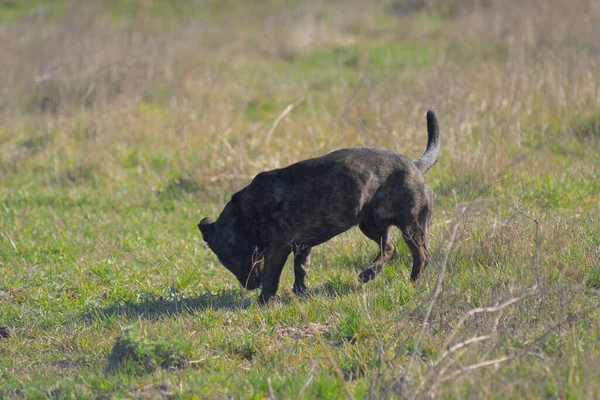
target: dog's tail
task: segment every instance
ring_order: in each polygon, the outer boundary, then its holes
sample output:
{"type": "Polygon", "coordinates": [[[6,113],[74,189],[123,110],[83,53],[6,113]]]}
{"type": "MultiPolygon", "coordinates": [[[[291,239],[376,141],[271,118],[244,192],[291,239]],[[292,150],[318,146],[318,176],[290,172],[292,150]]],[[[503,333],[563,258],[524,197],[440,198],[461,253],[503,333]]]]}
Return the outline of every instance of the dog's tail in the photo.
{"type": "Polygon", "coordinates": [[[421,172],[424,173],[433,167],[436,163],[438,159],[440,149],[439,132],[439,124],[432,107],[427,113],[427,120],[428,140],[426,149],[423,155],[418,159],[413,162],[421,172]]]}

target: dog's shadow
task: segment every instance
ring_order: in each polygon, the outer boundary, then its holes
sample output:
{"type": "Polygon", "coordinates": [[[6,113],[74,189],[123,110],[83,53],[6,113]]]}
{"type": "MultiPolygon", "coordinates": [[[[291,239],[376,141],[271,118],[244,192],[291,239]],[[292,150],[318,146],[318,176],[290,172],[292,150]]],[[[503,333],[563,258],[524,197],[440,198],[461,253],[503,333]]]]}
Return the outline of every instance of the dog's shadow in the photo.
{"type": "MultiPolygon", "coordinates": [[[[150,320],[155,320],[165,316],[173,316],[185,314],[203,313],[208,310],[245,310],[257,304],[254,296],[240,288],[228,288],[214,293],[207,291],[196,297],[186,298],[176,294],[164,297],[148,293],[140,295],[141,300],[135,301],[131,300],[117,301],[110,305],[103,307],[96,307],[82,314],[82,319],[87,322],[106,321],[116,318],[133,320],[140,318],[150,320]]],[[[338,277],[331,277],[323,283],[312,282],[306,293],[297,296],[302,303],[312,297],[342,297],[362,290],[364,285],[357,281],[342,279],[338,277]]],[[[291,302],[289,296],[293,295],[290,288],[287,293],[280,293],[275,301],[286,304],[291,302]]]]}
{"type": "MultiPolygon", "coordinates": [[[[105,321],[117,318],[132,320],[140,318],[150,320],[155,320],[165,316],[200,313],[210,310],[245,310],[256,304],[256,300],[251,296],[244,295],[243,290],[237,289],[229,289],[215,293],[205,292],[194,298],[164,298],[147,295],[145,300],[137,301],[120,301],[105,307],[99,307],[86,312],[82,315],[82,319],[88,322],[105,321]]],[[[340,297],[361,290],[362,285],[357,282],[343,282],[336,280],[330,280],[321,285],[315,285],[308,289],[307,293],[298,296],[301,302],[315,296],[340,297]]],[[[291,303],[290,294],[280,295],[276,301],[284,303],[291,303]]]]}
{"type": "Polygon", "coordinates": [[[176,295],[167,297],[148,295],[142,301],[123,301],[104,307],[100,307],[87,312],[81,317],[86,321],[91,322],[101,320],[109,320],[115,318],[136,319],[141,318],[151,320],[159,319],[164,316],[169,316],[185,314],[190,314],[212,310],[228,309],[229,310],[240,310],[247,309],[255,302],[250,298],[243,295],[239,289],[226,289],[217,293],[205,292],[194,298],[183,298],[176,295]]]}

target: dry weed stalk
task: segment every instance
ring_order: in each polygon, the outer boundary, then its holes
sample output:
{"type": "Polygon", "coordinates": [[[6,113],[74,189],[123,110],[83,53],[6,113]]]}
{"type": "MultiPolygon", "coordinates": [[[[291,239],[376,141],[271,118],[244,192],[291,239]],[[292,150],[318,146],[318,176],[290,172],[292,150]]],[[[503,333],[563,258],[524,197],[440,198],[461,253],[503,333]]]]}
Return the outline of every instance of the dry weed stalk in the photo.
{"type": "MultiPolygon", "coordinates": [[[[432,396],[437,388],[443,383],[454,378],[465,375],[485,367],[497,366],[523,356],[540,355],[532,352],[532,348],[541,342],[553,332],[560,329],[565,323],[572,322],[573,314],[550,327],[531,341],[525,341],[522,348],[509,354],[501,355],[495,358],[487,359],[490,354],[497,348],[500,335],[499,324],[505,309],[534,296],[538,297],[557,289],[559,293],[561,304],[565,303],[562,297],[567,289],[580,290],[584,287],[580,285],[553,285],[542,288],[537,284],[513,294],[511,289],[509,297],[498,301],[492,306],[474,308],[465,312],[452,326],[452,331],[446,340],[443,347],[444,351],[427,369],[418,385],[412,391],[408,386],[411,369],[418,354],[431,317],[432,312],[443,286],[449,254],[453,245],[461,218],[470,208],[472,203],[459,208],[450,228],[448,240],[440,261],[437,281],[429,302],[407,366],[396,387],[397,392],[410,398],[419,398],[432,396]],[[484,334],[479,331],[455,343],[456,336],[465,331],[464,327],[467,321],[479,315],[495,315],[484,334]],[[459,360],[477,345],[486,345],[487,349],[476,362],[464,364],[459,360]]],[[[526,215],[517,209],[519,214],[528,218],[536,223],[534,263],[535,272],[538,271],[539,248],[540,242],[539,221],[526,215]]],[[[584,313],[599,309],[599,304],[593,304],[584,313]]],[[[535,281],[539,281],[536,273],[535,281]]]]}
{"type": "MultiPolygon", "coordinates": [[[[592,311],[600,310],[600,304],[595,304],[558,322],[530,341],[524,343],[523,347],[511,354],[499,357],[495,359],[482,361],[464,366],[460,365],[453,371],[446,373],[447,368],[440,370],[434,378],[428,382],[423,381],[418,390],[413,397],[415,398],[431,396],[436,388],[442,383],[451,379],[474,371],[489,366],[496,366],[501,363],[507,362],[517,358],[527,356],[540,357],[540,354],[534,351],[534,346],[538,345],[552,333],[560,330],[563,325],[577,320],[592,311]]],[[[535,289],[538,294],[544,291],[535,289]]],[[[575,287],[582,288],[580,285],[572,285],[575,287]]],[[[436,361],[435,366],[440,365],[436,361]]]]}
{"type": "MultiPolygon", "coordinates": [[[[499,343],[493,341],[501,335],[498,326],[503,310],[533,296],[541,296],[555,288],[562,294],[565,289],[580,290],[584,289],[584,285],[553,285],[541,288],[536,285],[524,290],[501,303],[493,306],[476,308],[466,312],[454,326],[453,331],[445,343],[445,350],[428,368],[421,382],[414,391],[406,397],[413,398],[423,398],[433,396],[437,388],[443,383],[457,377],[465,375],[485,367],[494,366],[522,357],[540,357],[540,353],[536,351],[536,347],[546,339],[552,332],[560,331],[562,326],[584,318],[590,312],[600,310],[600,303],[594,302],[588,307],[577,313],[572,313],[551,326],[531,340],[523,342],[521,348],[508,354],[491,359],[485,359],[499,343]],[[467,321],[474,316],[482,314],[493,314],[498,313],[490,328],[490,333],[484,335],[476,334],[456,343],[451,344],[453,340],[467,321]],[[488,343],[489,349],[480,361],[464,365],[458,359],[473,347],[472,346],[481,343],[488,343]]],[[[592,291],[593,294],[598,294],[598,291],[592,291]]]]}
{"type": "Polygon", "coordinates": [[[446,267],[450,251],[455,240],[458,227],[463,216],[468,210],[472,204],[468,204],[459,206],[450,229],[449,238],[441,260],[437,279],[430,302],[429,303],[422,323],[422,327],[418,335],[413,348],[409,362],[404,374],[400,379],[400,385],[398,390],[402,393],[405,389],[405,386],[408,381],[408,377],[416,356],[419,351],[420,345],[428,325],[430,316],[436,301],[441,291],[444,278],[445,277],[446,267]]]}
{"type": "Polygon", "coordinates": [[[413,397],[417,398],[425,394],[430,394],[440,384],[455,377],[487,366],[496,365],[514,358],[514,355],[510,356],[505,356],[490,360],[487,360],[465,366],[461,366],[457,369],[448,373],[445,373],[458,362],[458,357],[468,350],[469,346],[496,338],[498,331],[498,326],[501,315],[501,311],[512,305],[538,293],[538,288],[536,286],[525,290],[500,304],[494,306],[477,308],[467,311],[454,326],[452,333],[446,341],[444,347],[446,349],[428,369],[424,377],[415,392],[413,397]],[[497,317],[494,321],[491,328],[491,333],[486,335],[480,335],[476,334],[466,339],[451,345],[453,340],[468,319],[479,314],[492,314],[498,313],[497,317]]]}

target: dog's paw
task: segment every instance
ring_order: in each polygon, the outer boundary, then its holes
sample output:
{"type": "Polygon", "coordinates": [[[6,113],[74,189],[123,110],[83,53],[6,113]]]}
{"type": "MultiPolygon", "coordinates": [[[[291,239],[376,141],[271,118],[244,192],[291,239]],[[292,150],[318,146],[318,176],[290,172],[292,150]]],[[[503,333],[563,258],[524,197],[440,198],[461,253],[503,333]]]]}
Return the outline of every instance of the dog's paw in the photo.
{"type": "Polygon", "coordinates": [[[299,295],[305,295],[308,289],[306,285],[307,284],[301,283],[303,284],[294,284],[293,286],[293,290],[294,294],[299,295]]]}
{"type": "Polygon", "coordinates": [[[359,274],[358,278],[361,283],[366,283],[375,278],[377,274],[376,273],[372,268],[368,268],[359,274]]]}
{"type": "Polygon", "coordinates": [[[258,297],[257,302],[260,306],[264,306],[269,304],[273,296],[271,295],[266,295],[264,292],[258,297]]]}

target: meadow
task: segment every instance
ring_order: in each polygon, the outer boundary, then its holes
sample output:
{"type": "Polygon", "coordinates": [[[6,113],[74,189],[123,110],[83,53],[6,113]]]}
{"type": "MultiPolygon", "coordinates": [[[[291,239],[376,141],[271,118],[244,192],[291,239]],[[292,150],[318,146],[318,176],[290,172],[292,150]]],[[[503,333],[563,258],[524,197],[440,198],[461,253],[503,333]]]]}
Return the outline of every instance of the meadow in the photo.
{"type": "Polygon", "coordinates": [[[377,0],[373,1],[215,0],[4,1],[0,5],[0,399],[238,398],[269,399],[455,398],[490,399],[521,398],[600,399],[600,29],[600,2],[593,0],[377,0]],[[356,277],[378,252],[356,228],[313,250],[307,296],[294,297],[291,258],[285,268],[278,296],[266,308],[256,304],[257,292],[245,292],[205,244],[196,225],[204,215],[216,218],[233,193],[248,184],[255,174],[344,147],[373,146],[397,151],[416,159],[426,145],[425,112],[433,105],[440,120],[442,151],[438,164],[426,175],[437,196],[429,247],[434,257],[418,284],[409,283],[411,256],[396,229],[392,234],[401,251],[377,279],[363,286],[356,277]]]}

